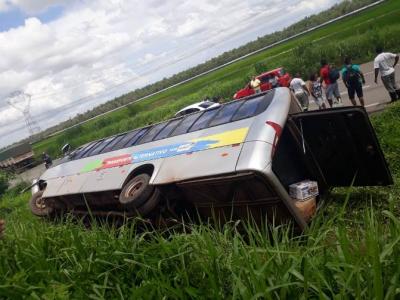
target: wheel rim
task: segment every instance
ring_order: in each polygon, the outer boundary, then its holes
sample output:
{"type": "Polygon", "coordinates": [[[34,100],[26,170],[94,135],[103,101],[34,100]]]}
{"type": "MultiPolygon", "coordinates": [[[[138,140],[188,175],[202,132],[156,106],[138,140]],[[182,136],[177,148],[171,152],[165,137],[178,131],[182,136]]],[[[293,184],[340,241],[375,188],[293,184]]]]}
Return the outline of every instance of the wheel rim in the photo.
{"type": "Polygon", "coordinates": [[[138,194],[142,187],[144,183],[143,181],[138,181],[133,183],[126,189],[125,193],[125,197],[128,198],[132,198],[136,196],[138,194]]]}
{"type": "Polygon", "coordinates": [[[46,206],[45,202],[41,196],[40,198],[36,199],[35,204],[37,208],[42,210],[47,208],[46,207],[46,206]]]}

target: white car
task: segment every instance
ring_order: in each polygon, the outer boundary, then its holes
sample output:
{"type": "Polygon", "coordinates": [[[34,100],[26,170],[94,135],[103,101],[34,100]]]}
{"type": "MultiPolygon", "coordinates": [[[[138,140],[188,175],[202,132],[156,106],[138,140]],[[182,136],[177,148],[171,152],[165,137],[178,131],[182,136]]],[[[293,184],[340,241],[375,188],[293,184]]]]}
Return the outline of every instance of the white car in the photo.
{"type": "Polygon", "coordinates": [[[200,102],[188,106],[182,109],[175,114],[175,117],[179,117],[184,115],[189,114],[196,112],[201,111],[208,109],[215,108],[221,106],[221,104],[207,100],[200,102]]]}

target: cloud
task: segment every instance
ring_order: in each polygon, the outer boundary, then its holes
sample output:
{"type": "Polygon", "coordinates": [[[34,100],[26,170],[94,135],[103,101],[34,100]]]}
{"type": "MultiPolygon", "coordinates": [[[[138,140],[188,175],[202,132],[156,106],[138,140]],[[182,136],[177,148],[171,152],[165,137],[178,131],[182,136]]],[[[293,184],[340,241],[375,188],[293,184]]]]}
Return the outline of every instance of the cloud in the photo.
{"type": "Polygon", "coordinates": [[[68,4],[70,5],[76,1],[72,0],[33,0],[35,1],[29,0],[0,0],[0,11],[4,10],[8,10],[13,8],[17,8],[29,15],[46,11],[49,7],[59,5],[64,5],[68,4]]]}

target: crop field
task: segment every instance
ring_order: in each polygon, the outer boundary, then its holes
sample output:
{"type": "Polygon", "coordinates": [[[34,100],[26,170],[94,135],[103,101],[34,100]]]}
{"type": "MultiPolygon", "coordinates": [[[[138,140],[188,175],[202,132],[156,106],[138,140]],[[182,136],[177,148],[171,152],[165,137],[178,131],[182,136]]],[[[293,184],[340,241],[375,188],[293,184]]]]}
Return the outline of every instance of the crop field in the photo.
{"type": "Polygon", "coordinates": [[[55,222],[41,220],[31,215],[27,205],[29,193],[21,195],[15,190],[9,192],[0,201],[0,218],[5,218],[7,226],[5,236],[0,242],[0,298],[20,299],[24,297],[31,299],[258,299],[398,299],[400,295],[400,152],[400,103],[390,105],[388,109],[373,116],[372,121],[389,164],[395,181],[394,186],[382,188],[356,188],[336,189],[321,201],[321,206],[310,226],[302,235],[292,234],[291,225],[267,228],[258,228],[251,224],[244,224],[245,230],[238,230],[240,224],[234,223],[222,227],[206,225],[190,225],[165,231],[150,230],[137,234],[134,220],[117,228],[109,224],[92,223],[92,227],[87,229],[80,223],[69,219],[55,222]]]}
{"type": "Polygon", "coordinates": [[[38,155],[44,151],[53,156],[59,156],[61,146],[68,142],[75,147],[90,141],[170,118],[176,111],[185,106],[203,99],[207,96],[220,96],[227,100],[231,99],[232,95],[246,84],[252,74],[256,74],[255,64],[265,64],[268,69],[283,66],[290,72],[300,71],[305,76],[318,68],[321,57],[325,57],[340,66],[346,54],[352,56],[355,62],[360,63],[367,62],[373,58],[376,43],[381,43],[390,51],[400,51],[400,45],[397,40],[400,35],[400,2],[396,0],[388,0],[387,2],[353,17],[348,18],[332,24],[240,61],[204,76],[151,97],[143,101],[91,121],[39,142],[34,145],[34,151],[38,155]]]}

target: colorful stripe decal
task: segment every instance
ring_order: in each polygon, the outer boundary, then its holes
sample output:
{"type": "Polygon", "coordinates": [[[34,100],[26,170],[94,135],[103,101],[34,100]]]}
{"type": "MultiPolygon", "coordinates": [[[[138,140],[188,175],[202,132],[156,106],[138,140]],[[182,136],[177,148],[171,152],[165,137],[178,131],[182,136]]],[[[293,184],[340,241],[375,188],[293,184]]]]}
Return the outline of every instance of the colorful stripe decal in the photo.
{"type": "Polygon", "coordinates": [[[234,144],[241,144],[245,139],[248,132],[248,128],[241,128],[239,129],[233,130],[192,140],[185,142],[156,147],[132,153],[133,154],[127,154],[106,158],[103,160],[98,159],[87,163],[81,171],[81,173],[121,166],[129,164],[157,159],[170,157],[178,155],[191,153],[204,150],[217,148],[234,144]]]}

